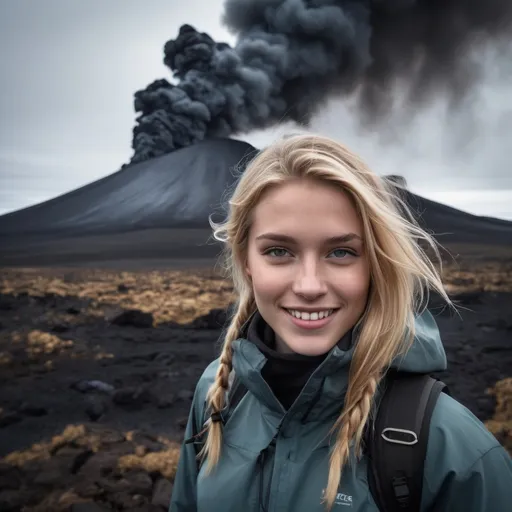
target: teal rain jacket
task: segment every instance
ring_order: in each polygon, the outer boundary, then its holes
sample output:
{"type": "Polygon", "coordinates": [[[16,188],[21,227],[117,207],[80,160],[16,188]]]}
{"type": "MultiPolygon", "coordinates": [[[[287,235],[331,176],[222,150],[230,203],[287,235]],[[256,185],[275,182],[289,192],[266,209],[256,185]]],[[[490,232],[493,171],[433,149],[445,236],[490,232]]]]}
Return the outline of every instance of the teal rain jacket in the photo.
{"type": "MultiPolygon", "coordinates": [[[[248,390],[225,424],[221,457],[218,465],[209,476],[205,476],[206,463],[197,471],[196,454],[194,444],[183,444],[170,505],[170,512],[321,512],[326,510],[322,497],[328,479],[329,457],[329,431],[342,409],[353,348],[343,351],[336,345],[313,374],[289,410],[285,411],[260,374],[267,359],[253,343],[245,339],[234,341],[233,369],[248,390]]],[[[421,511],[442,512],[512,512],[512,462],[510,456],[485,427],[470,411],[448,395],[441,394],[432,416],[425,466],[421,511]]],[[[395,366],[405,371],[426,373],[446,369],[446,357],[435,321],[430,313],[426,312],[416,320],[417,333],[413,346],[395,366]]],[[[367,460],[363,457],[360,461],[344,470],[332,512],[374,512],[379,511],[370,492],[367,477],[367,460]]],[[[208,366],[197,385],[184,439],[196,434],[202,428],[206,393],[214,379],[218,363],[218,359],[208,366]]]]}

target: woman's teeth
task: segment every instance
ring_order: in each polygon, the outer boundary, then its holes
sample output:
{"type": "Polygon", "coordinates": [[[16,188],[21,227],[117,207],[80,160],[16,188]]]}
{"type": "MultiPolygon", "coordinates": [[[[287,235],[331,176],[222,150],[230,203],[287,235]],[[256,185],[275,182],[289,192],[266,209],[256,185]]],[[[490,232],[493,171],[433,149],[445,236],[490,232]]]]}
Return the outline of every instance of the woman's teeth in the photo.
{"type": "Polygon", "coordinates": [[[332,309],[309,313],[307,312],[299,312],[301,311],[286,309],[290,314],[295,317],[302,320],[317,320],[325,318],[331,315],[334,310],[332,309]]]}

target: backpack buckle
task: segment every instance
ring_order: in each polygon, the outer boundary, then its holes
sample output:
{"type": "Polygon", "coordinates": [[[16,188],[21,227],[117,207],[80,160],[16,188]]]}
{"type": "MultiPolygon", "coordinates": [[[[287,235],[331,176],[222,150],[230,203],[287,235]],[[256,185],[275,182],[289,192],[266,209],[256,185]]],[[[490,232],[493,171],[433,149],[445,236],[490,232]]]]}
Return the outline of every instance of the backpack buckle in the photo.
{"type": "Polygon", "coordinates": [[[415,432],[410,430],[390,427],[384,428],[381,434],[382,438],[388,442],[397,444],[408,445],[410,446],[418,443],[418,437],[415,432]],[[388,433],[393,432],[396,434],[399,434],[393,437],[389,437],[388,433]]]}
{"type": "Polygon", "coordinates": [[[400,508],[406,508],[409,504],[410,493],[408,484],[407,483],[407,478],[403,476],[397,477],[396,475],[392,480],[392,482],[394,493],[396,499],[399,504],[400,508]]]}

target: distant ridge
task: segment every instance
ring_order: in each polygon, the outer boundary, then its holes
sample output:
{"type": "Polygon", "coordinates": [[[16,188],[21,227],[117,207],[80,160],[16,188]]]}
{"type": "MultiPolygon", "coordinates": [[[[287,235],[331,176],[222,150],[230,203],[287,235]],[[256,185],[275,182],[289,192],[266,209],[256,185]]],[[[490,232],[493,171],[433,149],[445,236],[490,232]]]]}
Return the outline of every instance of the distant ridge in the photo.
{"type": "MultiPolygon", "coordinates": [[[[218,254],[219,246],[211,241],[208,216],[212,214],[215,220],[224,213],[221,208],[236,180],[235,169],[243,169],[246,163],[259,151],[245,142],[229,139],[211,139],[145,162],[128,166],[111,175],[45,202],[0,216],[0,266],[78,265],[125,259],[155,260],[164,261],[177,258],[185,260],[210,259],[218,254]]],[[[473,215],[421,197],[404,190],[403,196],[413,211],[417,213],[420,224],[434,234],[441,244],[471,244],[512,247],[512,222],[473,215]]]]}

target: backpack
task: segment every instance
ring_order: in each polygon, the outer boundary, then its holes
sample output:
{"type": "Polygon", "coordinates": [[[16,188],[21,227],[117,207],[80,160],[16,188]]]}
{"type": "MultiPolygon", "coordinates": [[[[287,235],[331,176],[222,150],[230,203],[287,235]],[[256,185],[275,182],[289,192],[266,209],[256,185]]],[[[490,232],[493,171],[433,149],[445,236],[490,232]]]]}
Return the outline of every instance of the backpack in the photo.
{"type": "MultiPolygon", "coordinates": [[[[450,393],[444,383],[425,374],[414,374],[390,370],[385,377],[386,386],[380,401],[375,418],[367,426],[364,436],[365,453],[369,461],[368,468],[368,480],[371,494],[381,512],[420,512],[424,468],[431,417],[438,398],[441,392],[450,393]]],[[[231,413],[242,399],[248,389],[236,378],[230,390],[227,410],[222,412],[221,419],[224,424],[231,413]]],[[[200,445],[197,434],[184,442],[200,445]]]]}

